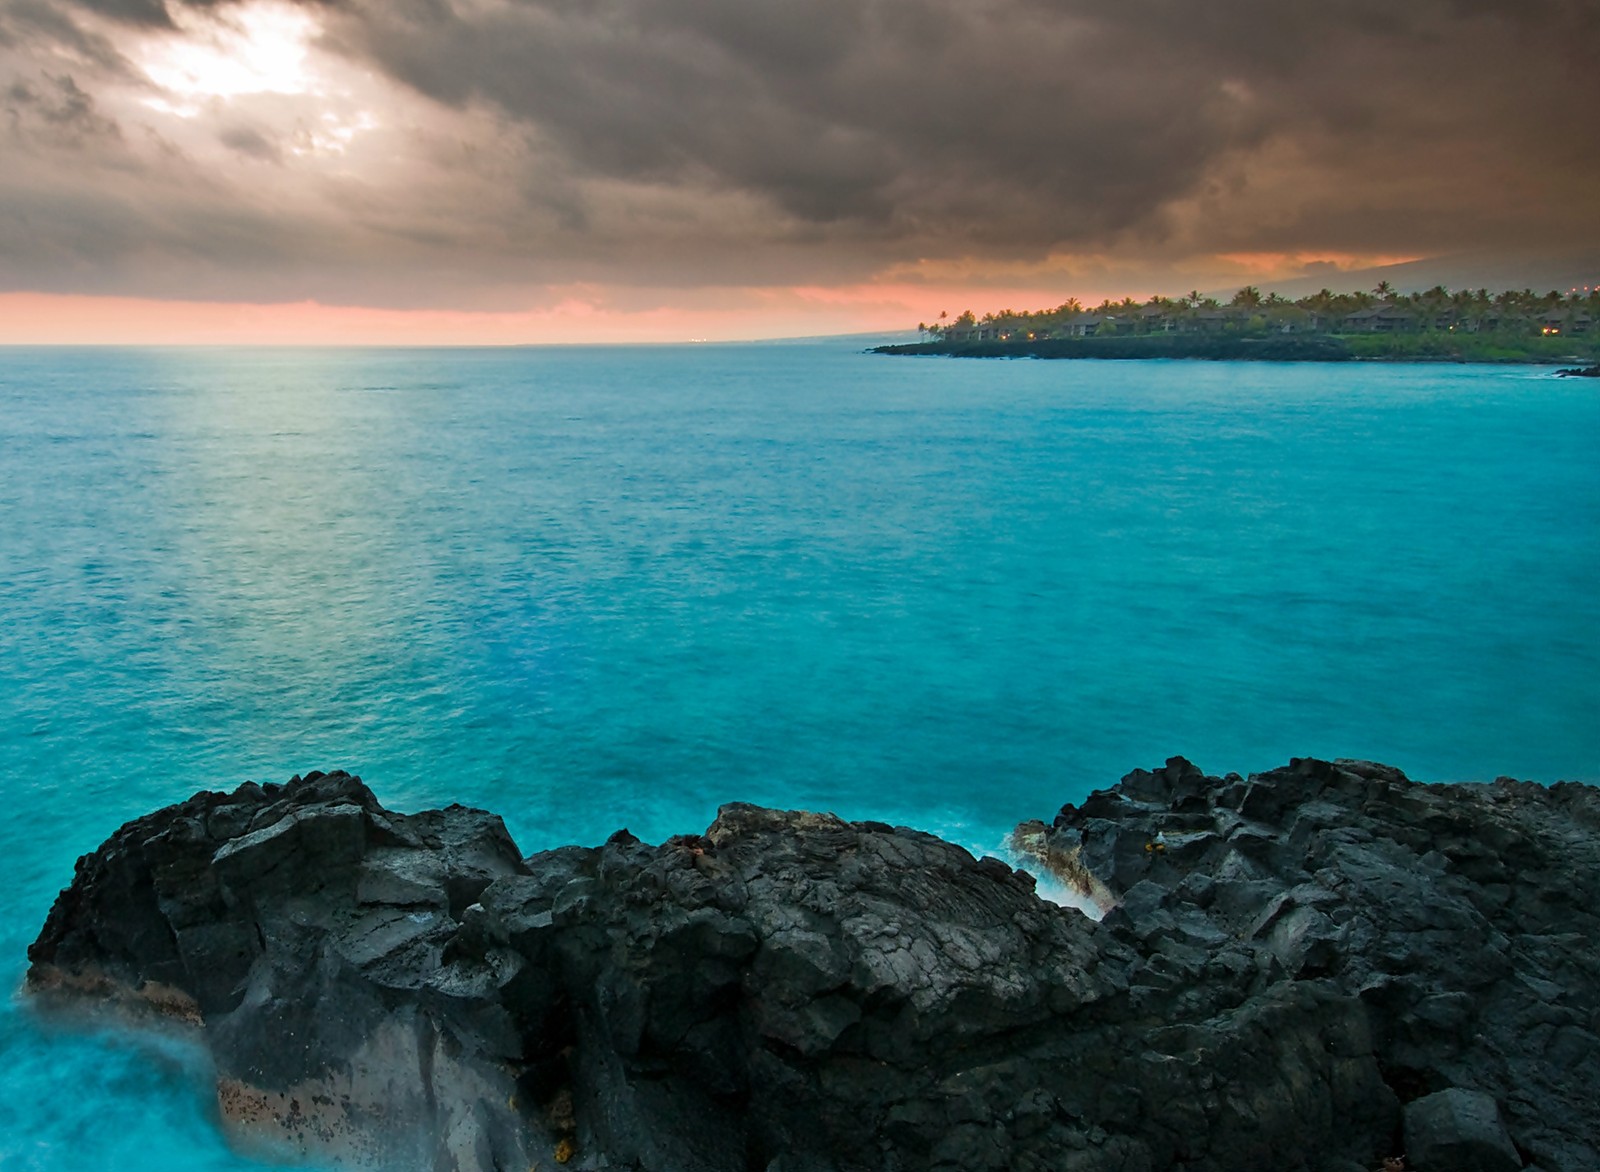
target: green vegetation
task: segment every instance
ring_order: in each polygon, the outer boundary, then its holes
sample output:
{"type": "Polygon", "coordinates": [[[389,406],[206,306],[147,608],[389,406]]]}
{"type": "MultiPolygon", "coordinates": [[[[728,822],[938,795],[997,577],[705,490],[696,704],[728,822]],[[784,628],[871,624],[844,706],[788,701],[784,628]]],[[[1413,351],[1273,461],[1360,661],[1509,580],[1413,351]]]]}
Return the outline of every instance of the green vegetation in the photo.
{"type": "Polygon", "coordinates": [[[1600,335],[1540,336],[1502,330],[1480,334],[1438,331],[1403,334],[1348,336],[1343,338],[1353,358],[1401,360],[1450,360],[1474,362],[1524,362],[1557,363],[1594,354],[1600,346],[1600,335]]]}
{"type": "Polygon", "coordinates": [[[879,347],[881,353],[995,356],[1142,358],[1253,358],[1267,360],[1440,360],[1482,362],[1563,362],[1600,356],[1600,288],[1567,294],[1508,291],[1491,296],[1486,289],[1451,292],[1440,286],[1419,294],[1398,294],[1384,281],[1369,293],[1333,293],[1327,289],[1294,302],[1247,285],[1226,305],[1195,292],[1176,299],[1157,296],[1142,304],[1131,299],[1087,309],[1073,298],[1052,309],[1030,312],[1003,311],[978,318],[969,311],[954,319],[917,327],[927,340],[919,344],[879,347]]]}

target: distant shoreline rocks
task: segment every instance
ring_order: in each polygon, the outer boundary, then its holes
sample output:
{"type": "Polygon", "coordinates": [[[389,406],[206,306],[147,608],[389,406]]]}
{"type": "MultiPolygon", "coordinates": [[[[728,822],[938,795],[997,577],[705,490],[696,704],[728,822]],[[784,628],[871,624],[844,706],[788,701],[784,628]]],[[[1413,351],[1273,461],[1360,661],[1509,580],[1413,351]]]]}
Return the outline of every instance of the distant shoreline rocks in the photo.
{"type": "MultiPolygon", "coordinates": [[[[1448,335],[1359,335],[1303,334],[1187,334],[1018,339],[953,342],[945,340],[881,345],[868,352],[893,356],[933,356],[959,358],[1258,361],[1288,363],[1309,362],[1467,363],[1553,365],[1580,359],[1570,351],[1542,352],[1539,339],[1500,341],[1492,345],[1479,337],[1448,335]]],[[[1557,373],[1586,376],[1598,367],[1564,369],[1557,373]]]]}
{"type": "Polygon", "coordinates": [[[1292,336],[1262,337],[1192,335],[1071,338],[961,342],[938,341],[879,346],[872,353],[900,356],[916,355],[973,358],[1106,359],[1111,360],[1162,359],[1247,360],[1277,362],[1346,362],[1358,357],[1342,339],[1331,336],[1292,336]]]}
{"type": "Polygon", "coordinates": [[[911,829],[733,804],[704,832],[650,845],[621,830],[600,847],[567,847],[523,858],[497,816],[458,806],[406,816],[386,810],[358,778],[338,772],[196,796],[127,824],[79,864],[30,951],[29,989],[42,1006],[110,1007],[196,1031],[214,1058],[221,1112],[239,1141],[277,1154],[396,1171],[475,1172],[554,1166],[658,1172],[900,1172],[1302,1169],[1359,1172],[1405,1156],[1411,1172],[1467,1168],[1572,1172],[1600,1167],[1600,843],[1600,790],[1577,784],[1421,785],[1386,765],[1303,759],[1262,775],[1212,777],[1178,757],[1015,832],[1014,850],[1103,913],[1100,921],[1038,898],[1032,874],[911,829]]]}

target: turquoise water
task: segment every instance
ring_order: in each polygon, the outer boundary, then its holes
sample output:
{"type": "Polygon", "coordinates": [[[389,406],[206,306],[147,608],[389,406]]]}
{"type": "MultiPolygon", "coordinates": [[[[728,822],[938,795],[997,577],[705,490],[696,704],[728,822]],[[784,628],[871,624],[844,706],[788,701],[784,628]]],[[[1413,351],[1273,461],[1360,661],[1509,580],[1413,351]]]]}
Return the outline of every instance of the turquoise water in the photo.
{"type": "MultiPolygon", "coordinates": [[[[1177,752],[1213,771],[1267,769],[1294,755],[1372,756],[1426,779],[1600,779],[1600,389],[1531,368],[910,360],[874,357],[834,344],[500,351],[0,351],[0,779],[10,816],[0,827],[0,978],[15,988],[32,938],[74,861],[128,818],[201,789],[345,766],[398,809],[461,801],[502,811],[524,850],[600,839],[624,824],[648,840],[705,827],[721,801],[739,799],[910,823],[991,850],[1010,826],[1177,752]]],[[[56,1033],[10,1004],[0,1011],[0,1167],[30,1171],[254,1168],[220,1144],[181,1051],[153,1056],[112,1039],[56,1033]]]]}

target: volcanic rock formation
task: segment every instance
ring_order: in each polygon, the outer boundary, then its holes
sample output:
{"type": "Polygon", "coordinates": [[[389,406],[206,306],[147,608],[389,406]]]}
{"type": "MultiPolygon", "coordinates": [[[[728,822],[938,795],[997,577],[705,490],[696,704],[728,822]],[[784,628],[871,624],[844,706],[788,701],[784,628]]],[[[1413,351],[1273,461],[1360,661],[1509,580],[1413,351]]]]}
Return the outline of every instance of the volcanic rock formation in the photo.
{"type": "Polygon", "coordinates": [[[569,847],[523,859],[497,816],[457,806],[409,816],[387,812],[359,779],[340,772],[196,797],[126,825],[78,866],[31,951],[30,987],[48,1004],[112,1004],[196,1025],[215,1061],[221,1112],[243,1141],[346,1166],[473,1172],[549,1167],[695,1172],[1308,1170],[1358,1172],[1406,1149],[1414,1172],[1600,1168],[1600,792],[1575,784],[1418,785],[1384,765],[1306,760],[1251,778],[1210,778],[1180,758],[1016,831],[1016,847],[1104,910],[1102,921],[1037,898],[1031,875],[914,830],[729,804],[705,833],[650,846],[621,830],[600,848],[569,847]]]}

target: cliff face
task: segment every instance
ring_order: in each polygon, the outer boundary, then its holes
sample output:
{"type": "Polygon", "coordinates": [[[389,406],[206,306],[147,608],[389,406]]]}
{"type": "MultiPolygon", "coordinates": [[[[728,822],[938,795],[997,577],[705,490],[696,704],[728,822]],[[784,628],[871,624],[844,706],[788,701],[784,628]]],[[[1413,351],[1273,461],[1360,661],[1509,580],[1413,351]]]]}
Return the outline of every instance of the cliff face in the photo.
{"type": "Polygon", "coordinates": [[[1102,922],[1036,898],[1031,876],[913,830],[730,805],[704,834],[650,846],[621,831],[600,848],[571,847],[522,859],[497,817],[458,806],[408,817],[385,811],[359,779],[338,773],[196,797],[128,825],[80,864],[31,950],[30,987],[50,1001],[92,998],[198,1023],[215,1059],[222,1112],[245,1141],[370,1167],[487,1172],[551,1165],[688,1172],[1029,1169],[1364,1169],[1404,1148],[1419,1171],[1537,1167],[1553,1172],[1600,1167],[1600,1045],[1600,799],[1588,786],[1418,786],[1382,765],[1304,761],[1251,779],[1209,778],[1179,758],[1017,832],[1017,846],[1107,909],[1102,922]]]}

